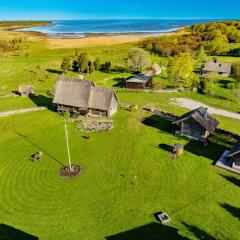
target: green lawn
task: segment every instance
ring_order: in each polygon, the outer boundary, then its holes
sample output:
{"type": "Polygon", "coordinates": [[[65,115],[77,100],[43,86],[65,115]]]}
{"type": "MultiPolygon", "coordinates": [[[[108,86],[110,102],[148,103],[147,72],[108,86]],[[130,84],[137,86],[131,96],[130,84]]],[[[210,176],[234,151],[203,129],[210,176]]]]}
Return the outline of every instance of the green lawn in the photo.
{"type": "MultiPolygon", "coordinates": [[[[69,124],[70,132],[70,143],[73,162],[81,164],[84,169],[83,175],[75,179],[65,180],[58,176],[58,171],[62,164],[67,164],[67,155],[65,145],[63,119],[54,112],[48,111],[26,114],[0,119],[1,132],[0,173],[0,221],[5,224],[21,230],[43,239],[93,239],[97,240],[110,239],[138,239],[142,231],[149,236],[145,240],[153,240],[159,234],[165,233],[165,239],[180,239],[179,234],[190,239],[198,239],[197,235],[202,231],[220,239],[239,239],[239,200],[240,195],[238,179],[216,168],[212,164],[219,156],[225,148],[222,142],[213,143],[208,149],[204,148],[193,142],[177,138],[171,133],[172,127],[168,122],[158,119],[152,119],[150,115],[142,110],[131,113],[125,110],[120,110],[114,117],[114,128],[107,133],[91,133],[89,142],[83,138],[84,133],[76,132],[73,124],[69,124]],[[186,145],[185,155],[177,160],[171,160],[165,148],[176,143],[181,143],[186,145]],[[173,219],[169,226],[161,230],[161,226],[155,224],[153,214],[159,211],[167,211],[173,219]],[[35,165],[28,159],[35,151],[43,151],[43,160],[35,165]],[[133,229],[135,230],[111,238],[107,237],[133,229]],[[157,235],[152,235],[156,229],[157,235]]],[[[162,101],[155,101],[161,105],[162,101]]],[[[175,111],[174,107],[170,110],[175,111]]]]}
{"type": "MultiPolygon", "coordinates": [[[[62,179],[58,174],[60,167],[67,162],[63,118],[51,110],[17,115],[0,119],[0,223],[0,240],[34,240],[30,236],[25,238],[22,232],[16,237],[10,237],[7,226],[15,228],[44,240],[137,240],[220,239],[239,240],[240,214],[240,179],[236,176],[212,166],[225,149],[230,147],[234,143],[223,136],[216,136],[207,149],[195,142],[179,138],[174,135],[172,126],[169,122],[153,117],[142,108],[150,103],[162,109],[180,115],[188,110],[170,104],[170,98],[181,97],[191,98],[216,107],[239,113],[240,107],[231,90],[226,89],[221,82],[213,86],[217,97],[212,97],[190,92],[180,93],[138,93],[121,90],[118,86],[122,79],[133,75],[125,69],[128,50],[133,44],[124,45],[81,49],[87,51],[92,59],[99,57],[104,61],[111,60],[114,71],[109,73],[97,72],[86,76],[87,79],[92,79],[100,86],[114,87],[121,102],[138,104],[139,110],[132,112],[121,110],[113,117],[115,127],[106,133],[89,133],[90,140],[83,139],[84,133],[76,131],[73,123],[69,123],[70,147],[73,162],[81,165],[84,170],[83,175],[71,180],[62,179]],[[178,159],[171,160],[167,149],[175,143],[185,144],[185,155],[178,159]],[[173,218],[168,226],[157,224],[153,214],[164,210],[173,218]],[[35,164],[30,161],[30,156],[37,151],[43,151],[43,160],[35,164]]],[[[27,42],[26,49],[18,56],[8,55],[0,59],[0,95],[8,94],[17,89],[19,84],[35,84],[36,97],[30,98],[12,97],[0,98],[0,111],[4,111],[39,106],[51,106],[52,98],[47,95],[48,90],[53,91],[55,82],[60,75],[59,68],[63,56],[75,53],[75,49],[47,49],[46,42],[27,42]],[[29,51],[29,57],[24,56],[29,51]]],[[[221,123],[221,127],[240,134],[240,121],[217,116],[221,123]]],[[[166,59],[152,56],[153,61],[166,61],[166,59]]],[[[69,71],[68,76],[78,76],[69,71]]]]}

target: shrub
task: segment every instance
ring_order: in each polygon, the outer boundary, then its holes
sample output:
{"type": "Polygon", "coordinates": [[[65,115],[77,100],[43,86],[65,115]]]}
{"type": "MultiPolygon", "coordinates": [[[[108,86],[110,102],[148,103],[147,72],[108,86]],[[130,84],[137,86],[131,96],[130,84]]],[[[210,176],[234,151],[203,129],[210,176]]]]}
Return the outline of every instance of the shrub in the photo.
{"type": "Polygon", "coordinates": [[[228,83],[227,86],[227,88],[232,90],[236,88],[236,87],[235,83],[228,83]]]}

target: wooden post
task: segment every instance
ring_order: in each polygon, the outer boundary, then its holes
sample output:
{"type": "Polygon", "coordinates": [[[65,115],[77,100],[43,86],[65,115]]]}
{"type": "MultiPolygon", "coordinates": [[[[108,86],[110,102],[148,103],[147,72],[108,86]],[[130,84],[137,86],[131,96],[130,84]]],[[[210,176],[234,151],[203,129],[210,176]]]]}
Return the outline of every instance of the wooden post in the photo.
{"type": "Polygon", "coordinates": [[[69,166],[71,172],[72,170],[71,158],[70,153],[69,147],[68,132],[66,122],[66,120],[64,120],[65,124],[65,129],[66,137],[66,141],[68,154],[69,166]]]}

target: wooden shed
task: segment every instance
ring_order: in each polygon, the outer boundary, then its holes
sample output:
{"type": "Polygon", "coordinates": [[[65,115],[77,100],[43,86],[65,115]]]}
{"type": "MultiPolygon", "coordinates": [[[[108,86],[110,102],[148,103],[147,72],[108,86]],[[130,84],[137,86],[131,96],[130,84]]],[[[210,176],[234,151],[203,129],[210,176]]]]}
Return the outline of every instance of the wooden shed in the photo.
{"type": "Polygon", "coordinates": [[[99,88],[94,85],[93,81],[80,79],[68,78],[62,76],[57,83],[56,86],[53,102],[57,107],[58,112],[62,114],[65,112],[68,112],[72,115],[86,115],[97,116],[110,117],[117,111],[118,105],[118,100],[116,94],[112,89],[106,88],[99,88]]]}
{"type": "Polygon", "coordinates": [[[26,97],[32,95],[34,95],[34,86],[32,85],[20,85],[18,89],[19,94],[22,96],[26,97]]]}
{"type": "Polygon", "coordinates": [[[201,107],[197,109],[192,111],[185,114],[180,117],[175,121],[173,123],[178,125],[180,128],[180,135],[188,137],[197,140],[203,140],[207,138],[211,132],[215,131],[215,130],[219,124],[219,123],[215,118],[214,116],[209,113],[207,108],[201,107]]]}
{"type": "Polygon", "coordinates": [[[138,74],[138,75],[133,77],[126,81],[126,85],[125,83],[126,88],[133,89],[145,89],[150,88],[152,87],[152,83],[153,71],[148,71],[150,72],[142,73],[138,74]]]}

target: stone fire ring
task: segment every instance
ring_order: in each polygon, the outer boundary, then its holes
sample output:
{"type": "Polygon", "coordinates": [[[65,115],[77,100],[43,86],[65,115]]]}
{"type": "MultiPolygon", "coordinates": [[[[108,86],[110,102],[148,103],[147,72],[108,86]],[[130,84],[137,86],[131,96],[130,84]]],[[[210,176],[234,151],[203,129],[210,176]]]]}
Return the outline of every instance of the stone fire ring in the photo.
{"type": "Polygon", "coordinates": [[[69,165],[61,167],[61,169],[59,171],[59,175],[64,178],[72,178],[80,175],[81,173],[82,175],[83,170],[81,166],[80,165],[72,164],[71,168],[71,172],[70,169],[69,165]]]}

